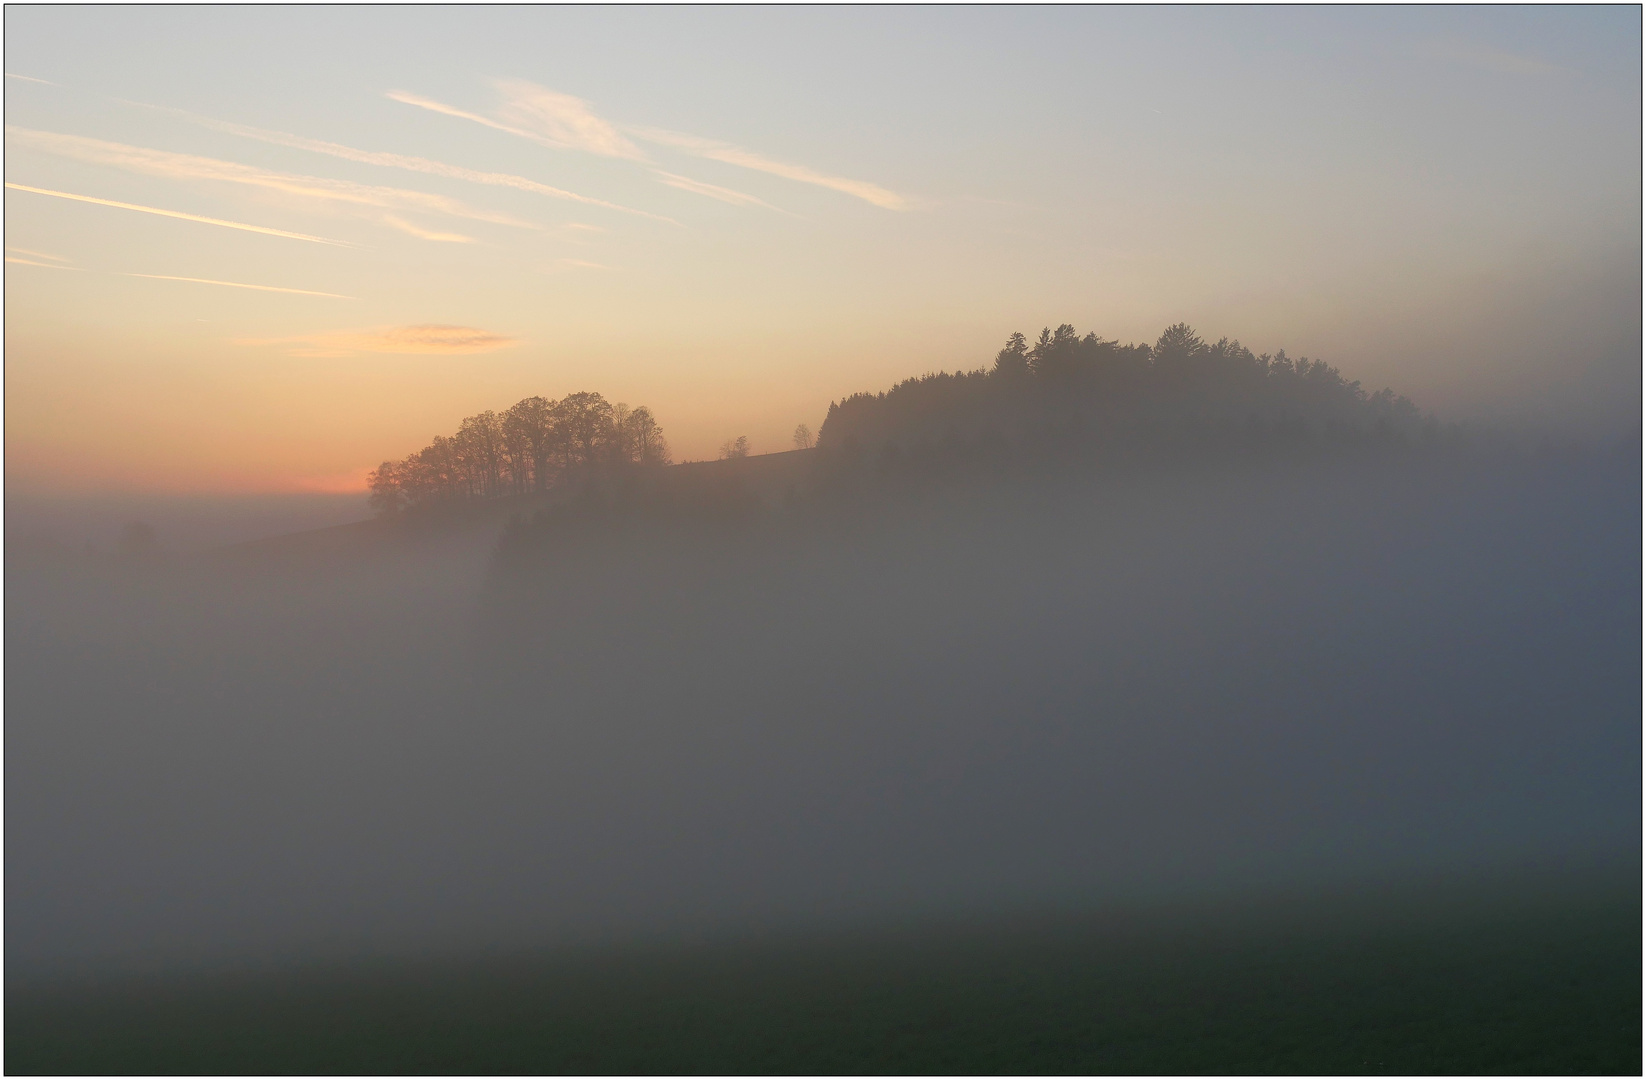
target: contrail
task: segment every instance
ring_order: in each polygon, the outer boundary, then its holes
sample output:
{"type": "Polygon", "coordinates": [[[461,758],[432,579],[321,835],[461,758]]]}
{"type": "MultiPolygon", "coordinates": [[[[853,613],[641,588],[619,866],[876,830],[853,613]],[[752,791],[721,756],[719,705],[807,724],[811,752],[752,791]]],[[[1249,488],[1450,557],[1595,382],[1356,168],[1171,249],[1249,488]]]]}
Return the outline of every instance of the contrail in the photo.
{"type": "Polygon", "coordinates": [[[54,263],[48,263],[6,254],[4,258],[4,263],[32,266],[63,270],[78,271],[82,268],[54,263]]]}
{"type": "Polygon", "coordinates": [[[223,281],[219,280],[177,276],[134,273],[127,273],[122,276],[207,284],[264,291],[353,300],[358,298],[341,294],[318,291],[223,281]]]}
{"type": "Polygon", "coordinates": [[[108,206],[257,233],[337,246],[352,247],[357,246],[347,242],[315,236],[163,209],[28,186],[6,181],[6,188],[100,205],[108,206]]]}
{"type": "Polygon", "coordinates": [[[8,254],[4,258],[4,263],[70,271],[159,280],[187,282],[272,292],[341,299],[357,300],[357,297],[320,291],[224,281],[215,279],[204,279],[191,277],[93,269],[55,263],[47,263],[8,254]]]}

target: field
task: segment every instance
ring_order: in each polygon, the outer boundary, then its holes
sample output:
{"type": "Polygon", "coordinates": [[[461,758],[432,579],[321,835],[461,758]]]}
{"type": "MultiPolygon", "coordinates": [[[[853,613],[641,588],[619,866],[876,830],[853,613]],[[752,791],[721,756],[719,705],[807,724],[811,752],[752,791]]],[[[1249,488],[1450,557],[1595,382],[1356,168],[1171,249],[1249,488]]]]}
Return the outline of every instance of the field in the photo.
{"type": "Polygon", "coordinates": [[[1000,918],[935,928],[574,950],[485,962],[431,961],[364,968],[129,982],[96,987],[10,988],[5,1070],[16,1073],[1638,1073],[1641,1066],[1641,915],[1638,877],[1624,873],[1602,881],[1500,880],[1461,888],[1366,892],[1033,920],[1000,918]]]}

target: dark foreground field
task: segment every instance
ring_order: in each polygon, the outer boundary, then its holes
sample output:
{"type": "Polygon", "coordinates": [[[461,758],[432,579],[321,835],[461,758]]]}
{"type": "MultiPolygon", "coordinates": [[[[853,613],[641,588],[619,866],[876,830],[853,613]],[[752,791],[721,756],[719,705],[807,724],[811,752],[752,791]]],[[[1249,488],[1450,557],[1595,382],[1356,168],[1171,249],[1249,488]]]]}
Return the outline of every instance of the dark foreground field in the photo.
{"type": "Polygon", "coordinates": [[[13,986],[7,996],[5,1066],[7,1073],[1537,1073],[1638,1074],[1641,1067],[1641,906],[1638,872],[1522,875],[1458,886],[1346,892],[1284,902],[1236,900],[1191,908],[1034,920],[1006,919],[899,932],[553,953],[484,963],[434,962],[278,975],[201,977],[50,990],[13,986]]]}

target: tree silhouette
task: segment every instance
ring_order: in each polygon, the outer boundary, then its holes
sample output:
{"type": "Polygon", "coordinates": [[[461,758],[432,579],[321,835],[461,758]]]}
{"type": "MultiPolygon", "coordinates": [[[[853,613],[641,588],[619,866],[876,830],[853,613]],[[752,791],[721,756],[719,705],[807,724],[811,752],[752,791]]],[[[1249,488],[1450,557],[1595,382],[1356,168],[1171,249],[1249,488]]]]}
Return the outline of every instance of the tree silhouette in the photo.
{"type": "Polygon", "coordinates": [[[504,441],[509,453],[512,477],[516,491],[544,491],[552,480],[552,463],[555,438],[553,427],[554,403],[539,395],[520,400],[506,411],[503,418],[504,441]]]}
{"type": "Polygon", "coordinates": [[[1029,370],[1028,345],[1022,333],[1013,333],[997,355],[993,373],[1003,379],[1027,374],[1029,370]]]}
{"type": "Polygon", "coordinates": [[[1184,322],[1166,327],[1152,347],[1079,334],[1071,323],[1043,329],[1032,346],[1020,332],[1011,335],[990,368],[919,376],[878,394],[856,394],[832,404],[817,442],[827,452],[871,453],[888,462],[914,449],[929,458],[967,446],[1066,448],[1070,453],[1075,442],[1104,446],[1123,456],[1148,446],[1273,445],[1298,438],[1416,438],[1431,427],[1409,400],[1389,390],[1369,393],[1323,361],[1256,354],[1230,338],[1208,343],[1184,322]]]}
{"type": "Polygon", "coordinates": [[[548,490],[569,475],[601,469],[668,464],[671,456],[661,427],[647,407],[613,406],[597,393],[577,392],[557,402],[538,396],[524,398],[499,415],[489,410],[463,419],[453,436],[436,436],[427,447],[399,461],[386,461],[368,475],[368,504],[381,515],[394,515],[414,507],[446,502],[488,499],[548,490]]]}
{"type": "Polygon", "coordinates": [[[627,463],[642,465],[657,465],[670,463],[670,455],[667,443],[663,437],[662,430],[648,408],[641,406],[632,410],[620,405],[617,409],[623,414],[617,426],[622,448],[622,460],[627,463]]]}
{"type": "Polygon", "coordinates": [[[564,467],[573,468],[597,463],[613,451],[616,432],[613,407],[598,393],[578,392],[567,396],[555,406],[555,429],[559,435],[560,451],[564,467]]]}
{"type": "MultiPolygon", "coordinates": [[[[1255,353],[1227,337],[1210,344],[1183,322],[1168,326],[1151,346],[1079,334],[1072,324],[1043,328],[1032,346],[1021,332],[1011,334],[988,369],[930,374],[905,380],[885,392],[855,394],[832,404],[814,443],[826,455],[874,455],[884,462],[946,455],[954,461],[1021,449],[1043,454],[1084,453],[1081,444],[1123,458],[1155,452],[1297,445],[1298,439],[1397,441],[1422,436],[1433,427],[1407,398],[1386,389],[1371,394],[1324,361],[1255,353]]],[[[581,391],[556,401],[537,396],[523,399],[500,414],[488,410],[463,419],[457,431],[398,461],[385,461],[368,476],[370,506],[388,516],[429,504],[543,492],[569,479],[606,470],[667,465],[671,456],[661,428],[648,408],[609,404],[599,393],[581,391]]],[[[737,436],[720,447],[720,459],[745,458],[752,452],[747,436],[737,436]]],[[[791,435],[797,449],[814,446],[813,432],[803,423],[791,435]]]]}

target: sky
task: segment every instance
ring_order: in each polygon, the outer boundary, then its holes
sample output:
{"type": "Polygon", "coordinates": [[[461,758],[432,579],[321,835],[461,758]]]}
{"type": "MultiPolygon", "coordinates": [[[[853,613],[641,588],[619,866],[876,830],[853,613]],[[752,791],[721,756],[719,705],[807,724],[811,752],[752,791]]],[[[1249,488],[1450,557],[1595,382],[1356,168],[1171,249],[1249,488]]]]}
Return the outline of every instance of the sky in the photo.
{"type": "Polygon", "coordinates": [[[1641,12],[1638,7],[1070,8],[9,7],[5,17],[5,475],[11,491],[229,493],[361,490],[367,469],[416,450],[472,413],[585,389],[654,410],[679,459],[710,458],[725,439],[747,434],[756,452],[786,449],[795,423],[818,427],[831,401],[928,371],[984,366],[1009,334],[1066,322],[1120,341],[1150,341],[1176,320],[1255,349],[1323,358],[1373,389],[1391,385],[1440,418],[1600,434],[1638,434],[1641,421],[1641,12]]]}

